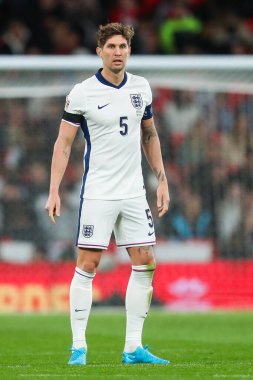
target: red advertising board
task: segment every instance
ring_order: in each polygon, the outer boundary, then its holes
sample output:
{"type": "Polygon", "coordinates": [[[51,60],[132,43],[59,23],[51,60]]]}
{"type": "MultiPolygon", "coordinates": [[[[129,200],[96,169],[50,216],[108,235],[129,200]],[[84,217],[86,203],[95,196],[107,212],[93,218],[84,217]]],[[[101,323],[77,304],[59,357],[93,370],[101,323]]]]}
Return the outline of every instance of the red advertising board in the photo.
{"type": "MultiPolygon", "coordinates": [[[[154,299],[161,304],[172,310],[206,310],[219,308],[224,309],[253,309],[253,261],[224,261],[218,260],[210,263],[188,264],[158,263],[154,280],[154,299]]],[[[27,264],[16,264],[0,263],[0,312],[32,312],[49,311],[64,312],[68,311],[68,296],[69,286],[74,270],[74,264],[63,262],[56,263],[42,262],[27,264]]],[[[131,268],[126,264],[119,264],[114,269],[104,272],[98,271],[93,283],[94,301],[98,302],[109,300],[116,295],[123,301],[131,268]]]]}

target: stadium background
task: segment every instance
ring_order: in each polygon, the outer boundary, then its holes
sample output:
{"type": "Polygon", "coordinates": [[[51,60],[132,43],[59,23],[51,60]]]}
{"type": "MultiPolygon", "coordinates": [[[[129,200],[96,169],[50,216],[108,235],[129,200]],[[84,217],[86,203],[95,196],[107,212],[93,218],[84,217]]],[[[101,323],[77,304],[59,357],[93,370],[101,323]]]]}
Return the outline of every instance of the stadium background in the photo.
{"type": "MultiPolygon", "coordinates": [[[[155,119],[162,145],[163,156],[170,186],[172,202],[168,215],[159,221],[155,206],[155,181],[144,160],[144,172],[148,195],[155,220],[158,240],[156,250],[159,274],[155,278],[153,303],[166,306],[170,310],[207,310],[215,308],[249,309],[253,307],[253,131],[253,98],[251,92],[212,91],[177,89],[159,85],[153,87],[155,119]]],[[[75,251],[74,244],[82,167],[83,142],[81,134],[76,140],[61,191],[62,201],[62,215],[53,229],[43,208],[48,194],[50,160],[65,100],[64,96],[44,97],[0,96],[0,310],[5,312],[20,311],[68,311],[68,288],[73,272],[75,251]]],[[[95,50],[95,31],[98,25],[109,20],[132,23],[137,32],[133,44],[133,55],[187,56],[192,55],[251,55],[253,51],[253,6],[251,1],[210,1],[206,0],[170,1],[97,1],[81,0],[73,2],[61,0],[9,0],[0,2],[0,59],[5,56],[76,55],[89,57],[95,50]]],[[[109,252],[105,254],[94,284],[94,300],[97,305],[123,305],[126,286],[130,270],[125,253],[118,251],[112,240],[109,252]]],[[[11,72],[3,80],[15,80],[16,72],[11,72]]],[[[72,78],[70,71],[68,81],[72,78]]]]}

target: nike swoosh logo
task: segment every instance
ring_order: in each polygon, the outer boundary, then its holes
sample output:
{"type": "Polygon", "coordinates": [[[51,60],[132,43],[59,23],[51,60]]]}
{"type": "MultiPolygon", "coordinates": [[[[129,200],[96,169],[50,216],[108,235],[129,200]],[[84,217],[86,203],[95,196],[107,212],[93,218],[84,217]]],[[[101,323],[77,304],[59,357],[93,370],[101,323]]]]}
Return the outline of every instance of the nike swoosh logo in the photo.
{"type": "Polygon", "coordinates": [[[75,312],[84,311],[86,311],[86,309],[75,309],[75,312]]]}
{"type": "Polygon", "coordinates": [[[155,232],[154,230],[153,232],[149,232],[148,235],[149,236],[153,235],[155,232]]]}
{"type": "Polygon", "coordinates": [[[101,109],[105,107],[111,103],[107,103],[107,104],[100,106],[98,104],[98,109],[101,109]]]}

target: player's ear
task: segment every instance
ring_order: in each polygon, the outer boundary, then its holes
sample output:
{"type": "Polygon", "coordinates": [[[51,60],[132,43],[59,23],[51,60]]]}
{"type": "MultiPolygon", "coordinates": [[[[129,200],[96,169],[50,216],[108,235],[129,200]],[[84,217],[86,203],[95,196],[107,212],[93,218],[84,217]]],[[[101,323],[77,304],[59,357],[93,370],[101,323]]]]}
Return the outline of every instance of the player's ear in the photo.
{"type": "Polygon", "coordinates": [[[129,57],[131,54],[131,46],[129,46],[128,55],[129,57]]]}
{"type": "Polygon", "coordinates": [[[102,49],[99,47],[97,47],[96,50],[97,55],[100,57],[101,57],[101,55],[102,49]]]}

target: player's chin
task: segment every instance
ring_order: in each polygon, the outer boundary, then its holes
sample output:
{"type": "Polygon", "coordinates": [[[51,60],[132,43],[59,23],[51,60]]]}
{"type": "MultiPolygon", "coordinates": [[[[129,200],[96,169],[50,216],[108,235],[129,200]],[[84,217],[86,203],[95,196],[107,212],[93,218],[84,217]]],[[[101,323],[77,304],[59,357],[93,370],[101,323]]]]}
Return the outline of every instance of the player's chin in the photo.
{"type": "Polygon", "coordinates": [[[120,72],[124,69],[124,64],[122,63],[120,64],[114,64],[112,67],[112,72],[116,74],[120,72]]]}

